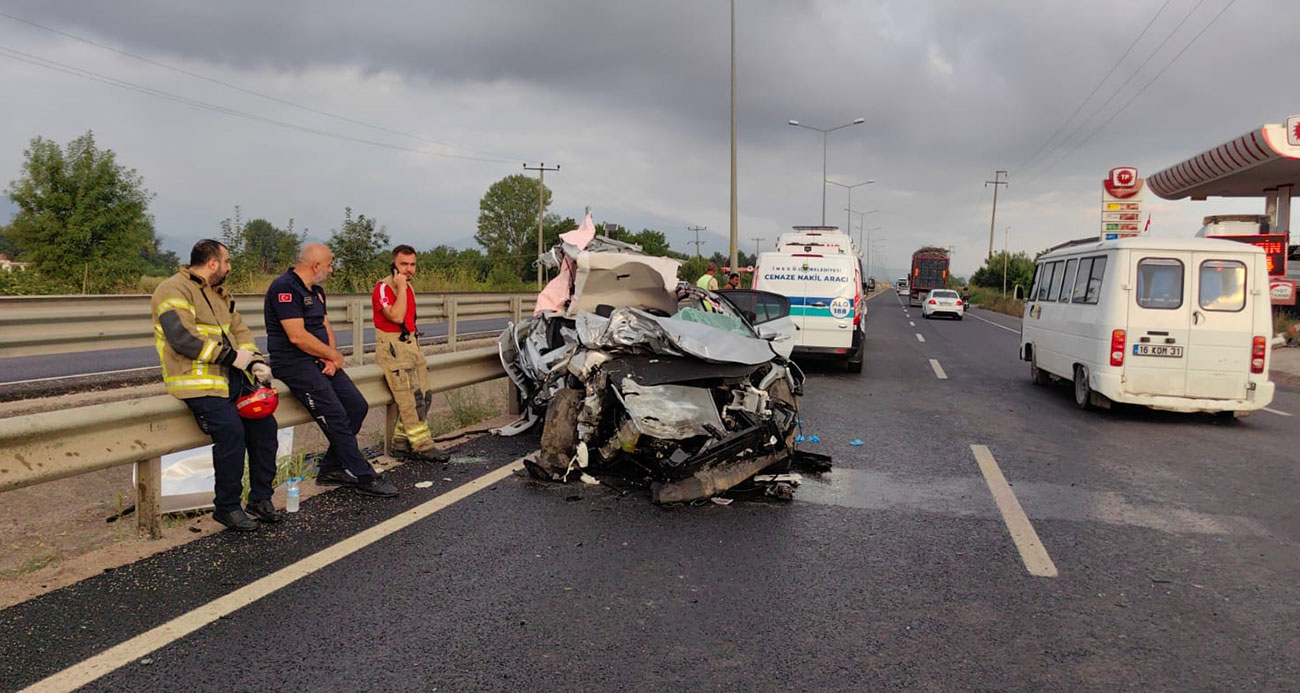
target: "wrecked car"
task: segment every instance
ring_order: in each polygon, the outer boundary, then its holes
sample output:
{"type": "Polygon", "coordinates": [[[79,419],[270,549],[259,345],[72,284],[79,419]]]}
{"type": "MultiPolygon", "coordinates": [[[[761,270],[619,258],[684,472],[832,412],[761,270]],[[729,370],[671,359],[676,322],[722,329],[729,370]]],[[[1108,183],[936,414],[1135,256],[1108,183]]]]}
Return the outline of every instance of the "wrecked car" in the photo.
{"type": "Polygon", "coordinates": [[[655,503],[685,502],[712,497],[743,483],[759,484],[768,495],[789,500],[798,477],[785,473],[796,460],[826,468],[830,459],[794,450],[804,375],[789,359],[795,330],[786,297],[759,291],[710,292],[677,280],[677,260],[640,254],[635,246],[595,236],[589,215],[580,228],[562,235],[560,244],[542,259],[560,272],[539,296],[534,315],[509,326],[498,339],[502,365],[521,393],[523,418],[496,432],[512,436],[542,424],[541,449],[524,461],[529,473],[536,478],[561,482],[603,474],[647,482],[655,503]]]}

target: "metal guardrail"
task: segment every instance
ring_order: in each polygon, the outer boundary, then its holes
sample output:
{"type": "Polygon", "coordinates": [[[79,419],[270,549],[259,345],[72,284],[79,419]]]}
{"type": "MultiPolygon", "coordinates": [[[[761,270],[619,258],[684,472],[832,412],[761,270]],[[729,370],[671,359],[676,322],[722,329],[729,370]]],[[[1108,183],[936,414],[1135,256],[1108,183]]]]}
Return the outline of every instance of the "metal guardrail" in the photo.
{"type": "MultiPolygon", "coordinates": [[[[109,295],[105,296],[42,296],[0,297],[0,358],[82,352],[154,345],[149,295],[109,295]]],[[[416,304],[421,323],[448,322],[449,342],[454,343],[455,326],[460,319],[515,318],[523,311],[531,311],[535,301],[534,293],[460,293],[456,294],[417,295],[416,304]]],[[[339,294],[328,297],[329,319],[336,332],[350,328],[358,335],[371,315],[369,294],[339,294]]],[[[236,294],[236,307],[256,336],[264,336],[263,294],[236,294]]]]}
{"type": "MultiPolygon", "coordinates": [[[[140,530],[154,538],[160,538],[161,455],[208,445],[212,440],[198,428],[187,406],[168,394],[137,399],[0,419],[0,492],[60,479],[127,464],[137,465],[137,512],[140,530]]],[[[505,377],[495,346],[454,353],[427,356],[432,390],[440,392],[505,377]]],[[[387,406],[387,416],[384,439],[386,451],[397,419],[396,408],[378,365],[349,368],[348,373],[371,407],[387,406]]],[[[279,428],[312,422],[312,418],[281,382],[276,382],[281,401],[275,415],[279,428]]]]}

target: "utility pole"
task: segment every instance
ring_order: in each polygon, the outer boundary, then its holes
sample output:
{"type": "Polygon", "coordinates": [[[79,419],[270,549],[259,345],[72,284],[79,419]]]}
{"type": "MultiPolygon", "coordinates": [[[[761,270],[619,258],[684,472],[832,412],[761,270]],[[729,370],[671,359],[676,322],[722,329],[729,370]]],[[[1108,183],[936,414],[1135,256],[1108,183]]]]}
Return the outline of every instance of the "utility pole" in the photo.
{"type": "Polygon", "coordinates": [[[991,259],[993,250],[994,236],[996,217],[996,211],[998,192],[998,186],[1004,186],[1008,185],[1007,181],[1001,179],[1001,177],[1007,175],[1007,171],[1003,170],[996,170],[994,181],[986,181],[985,184],[986,189],[989,185],[994,185],[994,190],[992,214],[990,226],[990,240],[989,245],[988,258],[991,259]]]}
{"type": "Polygon", "coordinates": [[[731,61],[730,98],[731,107],[730,114],[730,134],[731,140],[730,163],[730,235],[729,246],[730,264],[734,269],[738,264],[738,219],[737,174],[737,125],[736,92],[735,25],[735,0],[731,0],[730,7],[730,43],[731,47],[730,56],[731,61]]]}
{"type": "MultiPolygon", "coordinates": [[[[537,245],[537,253],[539,259],[544,251],[543,244],[543,224],[545,205],[545,197],[544,175],[546,171],[558,171],[561,166],[547,167],[543,162],[535,167],[531,167],[524,163],[523,168],[530,171],[537,171],[539,175],[539,199],[537,245]]],[[[537,269],[537,288],[539,292],[543,287],[544,269],[539,260],[536,265],[537,269]]]]}
{"type": "Polygon", "coordinates": [[[755,260],[757,263],[757,257],[759,253],[760,248],[760,244],[764,237],[750,237],[755,243],[755,260]]]}
{"type": "Polygon", "coordinates": [[[706,226],[687,226],[687,230],[695,232],[695,241],[688,241],[688,243],[695,245],[697,253],[697,259],[701,257],[700,248],[705,241],[701,241],[699,238],[699,231],[705,231],[709,228],[706,226]]]}

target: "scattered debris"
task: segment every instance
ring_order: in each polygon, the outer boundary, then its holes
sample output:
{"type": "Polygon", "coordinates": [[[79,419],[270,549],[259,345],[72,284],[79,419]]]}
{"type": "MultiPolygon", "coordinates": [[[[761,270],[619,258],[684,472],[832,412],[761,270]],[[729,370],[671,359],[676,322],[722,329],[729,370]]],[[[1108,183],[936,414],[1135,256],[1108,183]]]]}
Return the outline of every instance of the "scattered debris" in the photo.
{"type": "Polygon", "coordinates": [[[416,482],[414,485],[415,488],[421,488],[419,489],[429,488],[433,486],[433,481],[424,481],[416,482]]]}
{"type": "Polygon", "coordinates": [[[860,446],[864,445],[864,442],[860,439],[855,439],[851,441],[850,441],[849,445],[854,446],[860,446]]]}
{"type": "Polygon", "coordinates": [[[724,506],[730,505],[734,499],[717,496],[715,496],[708,499],[713,503],[717,505],[724,506]]]}
{"type": "MultiPolygon", "coordinates": [[[[498,340],[503,367],[521,391],[523,418],[494,432],[502,436],[517,435],[542,422],[541,449],[522,460],[530,476],[547,481],[597,483],[595,475],[614,477],[649,488],[655,503],[678,503],[713,497],[765,471],[785,473],[797,459],[798,400],[805,376],[789,358],[795,332],[785,297],[754,291],[711,292],[676,280],[677,260],[641,255],[637,246],[597,237],[589,215],[578,229],[561,235],[561,242],[538,260],[559,274],[539,295],[535,315],[508,326],[498,340]]],[[[788,499],[794,491],[789,482],[772,482],[774,497],[788,499]]],[[[817,456],[817,469],[829,468],[830,457],[817,456]]]]}

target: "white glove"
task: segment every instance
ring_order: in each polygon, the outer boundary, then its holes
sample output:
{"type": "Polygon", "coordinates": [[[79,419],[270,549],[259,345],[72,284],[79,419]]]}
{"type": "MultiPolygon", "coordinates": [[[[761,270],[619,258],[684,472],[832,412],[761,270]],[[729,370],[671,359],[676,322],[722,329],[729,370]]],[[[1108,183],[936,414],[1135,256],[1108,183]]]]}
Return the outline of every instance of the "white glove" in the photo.
{"type": "Polygon", "coordinates": [[[260,362],[254,362],[251,367],[251,371],[256,379],[261,382],[270,384],[272,378],[272,372],[270,367],[264,363],[260,362]]]}
{"type": "Polygon", "coordinates": [[[246,369],[256,355],[256,353],[252,351],[243,349],[238,349],[232,365],[237,369],[242,370],[246,369]]]}

